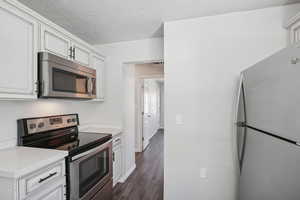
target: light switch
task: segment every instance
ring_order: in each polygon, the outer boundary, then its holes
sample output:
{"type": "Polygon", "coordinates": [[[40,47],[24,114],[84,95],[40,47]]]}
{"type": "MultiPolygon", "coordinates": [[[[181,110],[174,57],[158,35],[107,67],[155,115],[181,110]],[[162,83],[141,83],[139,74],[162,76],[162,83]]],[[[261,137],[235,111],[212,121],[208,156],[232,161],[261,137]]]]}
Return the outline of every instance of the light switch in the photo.
{"type": "Polygon", "coordinates": [[[207,178],[207,168],[200,168],[200,178],[204,179],[207,178]]]}
{"type": "Polygon", "coordinates": [[[183,116],[181,114],[177,114],[176,117],[176,124],[178,125],[182,125],[183,123],[183,116]]]}

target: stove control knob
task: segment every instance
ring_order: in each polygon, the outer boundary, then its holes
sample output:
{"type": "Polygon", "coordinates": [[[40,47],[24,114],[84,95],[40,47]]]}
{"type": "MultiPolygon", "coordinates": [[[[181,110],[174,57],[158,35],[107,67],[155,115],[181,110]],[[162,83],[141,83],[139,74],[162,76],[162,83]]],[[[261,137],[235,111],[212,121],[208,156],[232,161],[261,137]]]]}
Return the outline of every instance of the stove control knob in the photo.
{"type": "Polygon", "coordinates": [[[31,129],[35,129],[36,128],[36,124],[30,124],[29,127],[31,129]]]}
{"type": "Polygon", "coordinates": [[[73,117],[72,122],[76,122],[76,119],[74,118],[73,117]]]}
{"type": "Polygon", "coordinates": [[[42,122],[38,124],[38,128],[40,128],[44,127],[44,123],[42,122]]]}
{"type": "Polygon", "coordinates": [[[68,118],[67,123],[71,123],[72,121],[73,120],[69,119],[68,118]]]}

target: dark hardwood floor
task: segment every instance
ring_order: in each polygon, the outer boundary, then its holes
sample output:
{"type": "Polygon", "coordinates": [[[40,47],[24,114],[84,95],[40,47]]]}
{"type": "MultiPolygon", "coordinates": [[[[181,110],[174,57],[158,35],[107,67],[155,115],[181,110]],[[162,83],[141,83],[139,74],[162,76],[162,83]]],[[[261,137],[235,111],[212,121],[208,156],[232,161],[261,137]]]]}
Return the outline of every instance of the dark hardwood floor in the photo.
{"type": "Polygon", "coordinates": [[[114,196],[113,200],[163,200],[163,153],[164,137],[161,129],[151,140],[149,145],[146,150],[142,153],[136,154],[136,169],[127,180],[125,183],[116,185],[114,189],[114,196]]]}

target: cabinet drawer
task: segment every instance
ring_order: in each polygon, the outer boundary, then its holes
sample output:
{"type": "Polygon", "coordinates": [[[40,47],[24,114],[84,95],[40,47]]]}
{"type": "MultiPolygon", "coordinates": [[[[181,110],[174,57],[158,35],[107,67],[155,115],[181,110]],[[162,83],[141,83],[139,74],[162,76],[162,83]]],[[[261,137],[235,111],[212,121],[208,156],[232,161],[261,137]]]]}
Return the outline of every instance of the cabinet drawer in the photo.
{"type": "Polygon", "coordinates": [[[60,162],[55,164],[47,167],[22,178],[19,180],[20,198],[21,199],[23,199],[34,191],[39,190],[37,189],[51,182],[60,180],[60,178],[65,177],[65,163],[66,162],[62,161],[60,162]]]}

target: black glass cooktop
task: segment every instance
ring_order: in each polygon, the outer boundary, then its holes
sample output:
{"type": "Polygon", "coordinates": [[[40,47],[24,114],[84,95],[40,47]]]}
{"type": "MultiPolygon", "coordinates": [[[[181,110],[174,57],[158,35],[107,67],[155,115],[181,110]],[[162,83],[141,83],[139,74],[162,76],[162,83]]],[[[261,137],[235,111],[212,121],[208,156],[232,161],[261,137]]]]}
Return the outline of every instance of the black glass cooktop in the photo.
{"type": "MultiPolygon", "coordinates": [[[[112,135],[110,134],[97,133],[83,132],[79,132],[78,135],[78,137],[76,141],[69,143],[72,145],[65,145],[65,146],[64,150],[68,150],[70,155],[80,153],[81,151],[85,151],[91,148],[93,148],[102,144],[108,141],[112,138],[112,135]]],[[[64,149],[62,148],[61,148],[59,149],[64,149]]]]}
{"type": "Polygon", "coordinates": [[[112,135],[111,134],[97,133],[83,132],[79,132],[78,136],[79,142],[79,147],[82,146],[86,145],[90,145],[91,143],[104,141],[108,139],[111,139],[112,135]]]}

